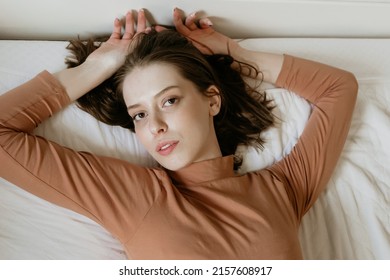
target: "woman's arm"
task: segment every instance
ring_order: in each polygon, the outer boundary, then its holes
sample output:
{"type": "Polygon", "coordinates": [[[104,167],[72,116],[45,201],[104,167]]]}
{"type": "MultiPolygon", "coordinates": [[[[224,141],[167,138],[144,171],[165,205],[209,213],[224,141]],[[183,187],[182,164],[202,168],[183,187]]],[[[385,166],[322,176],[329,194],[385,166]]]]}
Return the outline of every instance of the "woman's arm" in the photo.
{"type": "Polygon", "coordinates": [[[55,74],[54,75],[64,88],[72,101],[77,99],[89,91],[94,88],[113,75],[125,61],[125,58],[129,51],[130,44],[133,38],[139,33],[145,32],[146,28],[146,19],[144,11],[140,10],[138,14],[137,29],[134,28],[135,24],[131,11],[126,14],[124,34],[122,36],[122,25],[119,19],[115,19],[113,31],[109,39],[105,42],[87,58],[85,62],[74,68],[65,69],[55,74]]]}
{"type": "Polygon", "coordinates": [[[290,154],[268,169],[284,186],[297,216],[299,220],[311,207],[327,184],[335,168],[344,146],[348,133],[357,96],[358,85],[354,75],[346,71],[327,65],[312,61],[294,57],[286,56],[281,72],[276,82],[276,86],[288,89],[302,96],[312,104],[313,110],[302,134],[290,154]]]}
{"type": "MultiPolygon", "coordinates": [[[[44,199],[82,214],[96,221],[104,226],[123,241],[135,230],[135,226],[149,209],[150,203],[159,191],[156,177],[151,170],[131,165],[123,161],[96,156],[85,152],[77,152],[32,134],[33,130],[43,121],[51,116],[106,77],[117,68],[127,47],[127,41],[119,49],[115,47],[123,42],[115,41],[111,44],[106,43],[99,52],[94,53],[87,62],[76,69],[67,69],[56,74],[57,79],[45,70],[33,79],[0,96],[0,176],[5,179],[44,199]],[[148,184],[150,188],[138,188],[143,184],[148,184]],[[99,69],[96,65],[104,66],[104,70],[99,69]],[[107,55],[108,51],[113,51],[107,55]]],[[[120,34],[113,34],[108,42],[119,39],[120,34]]],[[[117,20],[113,32],[120,31],[117,20]]]]}
{"type": "Polygon", "coordinates": [[[260,78],[265,82],[274,84],[281,70],[284,58],[283,55],[270,53],[247,50],[239,45],[238,42],[216,31],[212,28],[212,24],[209,19],[205,18],[199,20],[198,24],[195,23],[197,22],[196,13],[191,14],[183,20],[183,12],[177,8],[173,11],[173,21],[178,32],[187,37],[203,54],[228,54],[238,61],[251,64],[253,66],[262,73],[262,77],[252,77],[255,78],[260,78]]]}
{"type": "Polygon", "coordinates": [[[199,24],[195,24],[195,17],[190,15],[183,23],[181,11],[174,10],[174,22],[179,32],[186,36],[204,53],[219,53],[232,55],[235,59],[253,64],[264,74],[264,80],[274,84],[279,87],[289,89],[309,101],[313,106],[313,111],[305,128],[297,143],[289,155],[269,168],[268,170],[286,191],[298,219],[302,217],[314,203],[328,182],[340,156],[347,136],[357,95],[357,83],[355,77],[349,72],[316,62],[284,55],[272,54],[247,50],[239,46],[237,42],[215,31],[207,20],[201,20],[199,24]]]}

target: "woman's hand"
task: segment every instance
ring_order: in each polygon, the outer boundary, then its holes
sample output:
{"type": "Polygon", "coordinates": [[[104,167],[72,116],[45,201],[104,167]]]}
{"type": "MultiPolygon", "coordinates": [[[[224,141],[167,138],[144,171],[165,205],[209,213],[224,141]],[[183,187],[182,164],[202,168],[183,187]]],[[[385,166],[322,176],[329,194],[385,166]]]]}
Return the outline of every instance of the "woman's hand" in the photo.
{"type": "Polygon", "coordinates": [[[129,48],[132,41],[138,33],[148,32],[149,28],[146,27],[146,19],[144,11],[142,9],[138,14],[137,26],[135,29],[135,22],[131,12],[127,13],[125,21],[124,32],[122,36],[122,25],[119,19],[115,19],[113,31],[109,39],[87,57],[86,61],[78,66],[73,68],[69,68],[53,74],[63,86],[67,92],[69,97],[72,101],[77,99],[109,78],[122,66],[125,61],[126,57],[130,50],[129,48]]]}
{"type": "Polygon", "coordinates": [[[239,47],[238,43],[230,38],[216,31],[212,27],[212,22],[207,18],[203,18],[198,21],[196,13],[193,13],[186,17],[183,23],[183,12],[177,8],[175,8],[173,14],[173,21],[177,31],[186,37],[193,42],[194,46],[198,48],[203,54],[228,54],[233,55],[239,47]]]}
{"type": "Polygon", "coordinates": [[[176,8],[173,14],[173,18],[174,24],[178,32],[185,36],[204,54],[229,54],[237,61],[248,63],[262,73],[252,77],[270,83],[275,83],[276,80],[280,72],[284,59],[283,55],[253,51],[243,48],[234,40],[218,32],[213,29],[211,21],[207,18],[201,19],[197,22],[196,13],[189,15],[183,23],[183,12],[176,8]]]}
{"type": "Polygon", "coordinates": [[[130,52],[129,48],[132,41],[139,33],[147,32],[150,28],[147,28],[145,12],[141,9],[138,13],[137,25],[131,11],[126,14],[124,28],[124,32],[122,35],[122,25],[121,21],[117,18],[114,22],[113,32],[110,37],[106,42],[102,43],[100,47],[88,56],[86,63],[97,63],[102,67],[109,69],[113,73],[121,66],[122,66],[128,53],[130,52]]]}

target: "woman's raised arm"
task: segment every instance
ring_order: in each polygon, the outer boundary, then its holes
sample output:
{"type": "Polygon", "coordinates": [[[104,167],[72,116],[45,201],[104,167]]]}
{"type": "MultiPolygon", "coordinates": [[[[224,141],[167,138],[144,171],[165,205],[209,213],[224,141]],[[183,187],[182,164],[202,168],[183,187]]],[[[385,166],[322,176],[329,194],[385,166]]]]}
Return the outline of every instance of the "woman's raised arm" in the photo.
{"type": "MultiPolygon", "coordinates": [[[[113,35],[107,42],[89,57],[87,62],[73,69],[67,69],[56,74],[57,79],[45,70],[31,80],[0,96],[0,176],[6,180],[48,201],[75,211],[88,217],[103,225],[111,232],[124,242],[131,234],[150,207],[150,203],[160,190],[156,177],[151,169],[136,166],[121,160],[93,155],[89,153],[75,151],[34,135],[33,130],[42,122],[69,104],[73,100],[85,93],[90,88],[111,75],[123,62],[130,40],[133,36],[131,26],[126,27],[126,33],[120,38],[121,27],[116,19],[113,35]],[[143,185],[157,186],[157,188],[142,188],[143,185]]],[[[132,17],[128,14],[126,23],[133,26],[132,17]]],[[[138,28],[137,33],[146,28],[141,24],[138,28]]]]}
{"type": "Polygon", "coordinates": [[[125,61],[125,58],[129,51],[130,44],[133,38],[138,34],[146,31],[146,19],[144,11],[140,10],[138,14],[137,26],[135,29],[135,21],[131,12],[126,13],[124,33],[122,35],[122,25],[120,19],[115,19],[113,31],[109,39],[105,42],[97,49],[93,53],[89,55],[85,62],[76,67],[63,70],[54,74],[57,79],[65,89],[72,101],[77,99],[94,88],[113,75],[125,61]]]}
{"type": "Polygon", "coordinates": [[[263,73],[265,81],[294,92],[309,101],[312,105],[313,110],[304,130],[297,143],[289,154],[280,161],[268,168],[268,172],[272,174],[274,182],[280,181],[280,185],[284,187],[299,221],[314,203],[328,182],[340,156],[347,136],[357,95],[358,85],[356,79],[352,73],[316,62],[286,55],[278,55],[247,50],[239,46],[237,42],[215,31],[205,19],[195,23],[196,17],[192,14],[183,21],[181,11],[174,10],[174,22],[178,31],[191,40],[204,54],[213,53],[229,54],[237,60],[250,63],[263,73]]]}
{"type": "Polygon", "coordinates": [[[261,70],[262,76],[253,78],[260,78],[266,82],[274,84],[278,77],[282,67],[284,56],[279,54],[268,53],[248,50],[240,46],[237,41],[230,38],[214,30],[211,21],[207,18],[197,20],[196,13],[192,13],[183,20],[183,12],[177,8],[175,8],[173,14],[173,22],[178,32],[185,36],[204,54],[229,54],[236,60],[241,62],[248,63],[255,67],[257,70],[261,70]]]}

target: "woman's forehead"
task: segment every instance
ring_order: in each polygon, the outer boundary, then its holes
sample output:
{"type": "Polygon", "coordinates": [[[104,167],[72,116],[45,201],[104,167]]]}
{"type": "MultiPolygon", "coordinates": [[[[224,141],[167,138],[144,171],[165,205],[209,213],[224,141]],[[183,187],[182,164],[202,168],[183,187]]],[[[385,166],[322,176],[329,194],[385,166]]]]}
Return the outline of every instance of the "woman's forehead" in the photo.
{"type": "Polygon", "coordinates": [[[146,65],[138,66],[132,70],[129,74],[126,75],[125,79],[129,79],[129,78],[138,80],[139,82],[143,81],[147,81],[149,83],[155,83],[160,82],[164,80],[171,79],[183,79],[182,75],[179,72],[176,67],[170,64],[166,63],[152,63],[146,65]]]}
{"type": "Polygon", "coordinates": [[[184,78],[174,66],[164,63],[154,63],[154,64],[138,67],[134,69],[125,77],[123,85],[123,92],[126,103],[135,103],[142,99],[151,98],[158,94],[166,88],[175,87],[181,88],[192,84],[184,78]]]}

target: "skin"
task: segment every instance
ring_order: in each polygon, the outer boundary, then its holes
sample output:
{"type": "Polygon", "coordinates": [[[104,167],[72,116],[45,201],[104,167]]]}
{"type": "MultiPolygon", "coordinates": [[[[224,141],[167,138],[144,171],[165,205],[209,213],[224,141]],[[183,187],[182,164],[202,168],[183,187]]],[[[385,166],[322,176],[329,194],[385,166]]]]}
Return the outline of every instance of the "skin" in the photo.
{"type": "MultiPolygon", "coordinates": [[[[144,9],[138,12],[137,21],[133,18],[131,11],[126,14],[124,26],[119,19],[115,19],[114,24],[113,31],[109,39],[104,43],[98,49],[88,56],[85,62],[75,68],[65,69],[54,74],[58,81],[63,85],[72,101],[77,99],[110,77],[124,63],[131,42],[136,35],[140,33],[148,32],[144,9]]],[[[274,83],[278,77],[283,61],[283,56],[278,54],[274,54],[252,51],[242,48],[237,42],[215,31],[212,27],[211,21],[207,18],[200,19],[198,25],[194,22],[198,21],[195,12],[183,20],[183,12],[176,7],[173,12],[173,22],[178,32],[185,36],[192,41],[199,50],[206,54],[214,53],[229,54],[239,61],[245,62],[249,62],[262,71],[262,78],[264,82],[274,83]]],[[[163,27],[157,26],[156,31],[163,30],[163,27]]],[[[252,77],[256,79],[260,77],[252,77]]]]}
{"type": "MultiPolygon", "coordinates": [[[[220,100],[217,88],[212,86],[207,90],[212,93],[212,98],[206,98],[202,93],[198,92],[190,81],[185,82],[175,69],[167,69],[168,65],[149,66],[144,69],[134,69],[126,79],[124,88],[126,105],[130,106],[134,104],[141,104],[148,114],[145,122],[136,122],[135,130],[140,140],[155,159],[164,167],[171,170],[176,170],[194,162],[205,160],[221,156],[221,154],[215,134],[212,116],[218,114],[220,106],[220,100]],[[174,91],[182,94],[184,98],[168,107],[156,102],[154,96],[166,87],[174,85],[180,88],[174,91]],[[163,155],[156,150],[159,146],[173,143],[177,144],[171,152],[165,151],[163,155]],[[149,77],[153,77],[154,82],[152,87],[149,77]]],[[[140,33],[147,33],[148,29],[144,10],[139,10],[136,21],[130,11],[126,14],[124,26],[119,19],[115,19],[112,36],[87,58],[85,62],[74,68],[66,69],[53,74],[66,90],[71,101],[75,100],[97,86],[110,77],[122,66],[129,51],[130,42],[140,33]]],[[[283,55],[252,51],[242,48],[236,41],[217,32],[212,28],[210,20],[206,18],[197,21],[196,13],[192,14],[183,20],[183,12],[176,8],[173,13],[173,22],[178,32],[191,40],[198,49],[206,54],[214,53],[229,54],[238,61],[249,62],[262,72],[262,80],[271,83],[276,81],[283,63],[283,55]]],[[[163,27],[156,26],[156,31],[162,30],[163,27]]],[[[135,112],[130,111],[131,116],[135,112]]]]}
{"type": "Polygon", "coordinates": [[[174,66],[164,63],[155,63],[150,65],[139,67],[130,72],[125,78],[123,86],[124,99],[128,109],[129,115],[133,118],[137,137],[151,155],[165,168],[171,170],[177,170],[193,163],[222,156],[214,128],[213,117],[219,113],[221,100],[216,86],[210,86],[207,91],[209,96],[199,92],[195,85],[180,74],[174,66]],[[153,83],[149,77],[153,77],[153,83]]]}

